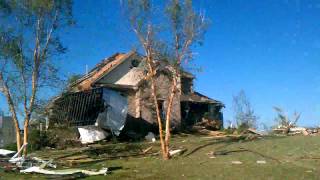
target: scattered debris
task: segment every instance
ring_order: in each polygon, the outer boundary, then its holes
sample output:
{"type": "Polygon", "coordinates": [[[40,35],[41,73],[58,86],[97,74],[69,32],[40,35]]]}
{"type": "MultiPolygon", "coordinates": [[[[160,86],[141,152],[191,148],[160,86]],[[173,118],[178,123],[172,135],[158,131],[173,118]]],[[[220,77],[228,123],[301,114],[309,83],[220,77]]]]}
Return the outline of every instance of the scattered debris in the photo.
{"type": "Polygon", "coordinates": [[[89,126],[85,127],[80,127],[78,128],[80,135],[80,139],[82,144],[86,144],[91,143],[105,139],[108,135],[105,131],[95,126],[89,126]]]}
{"type": "Polygon", "coordinates": [[[266,161],[264,160],[259,160],[255,162],[258,164],[266,164],[266,161]]]}
{"type": "Polygon", "coordinates": [[[273,131],[275,134],[288,134],[289,130],[290,129],[284,128],[274,128],[273,131]]]}
{"type": "Polygon", "coordinates": [[[282,128],[283,127],[278,128],[280,127],[273,129],[273,131],[275,134],[279,134],[294,135],[300,135],[309,136],[309,135],[313,136],[318,135],[319,130],[317,129],[319,128],[312,128],[298,127],[282,128]]]}
{"type": "Polygon", "coordinates": [[[19,157],[18,157],[22,151],[28,144],[23,144],[17,153],[12,157],[11,158],[9,161],[11,163],[15,164],[19,167],[21,167],[25,160],[25,158],[23,156],[19,157]]]}
{"type": "Polygon", "coordinates": [[[179,149],[175,150],[170,150],[169,153],[170,156],[181,155],[188,150],[186,149],[179,149]]]}
{"type": "Polygon", "coordinates": [[[8,156],[12,155],[16,153],[15,151],[12,151],[4,149],[0,149],[0,156],[8,156]]]}
{"type": "Polygon", "coordinates": [[[292,118],[289,118],[289,117],[285,112],[284,110],[278,107],[274,107],[274,109],[277,113],[276,121],[278,121],[278,127],[277,129],[281,131],[278,131],[284,134],[288,134],[292,128],[296,127],[297,121],[299,120],[301,113],[295,112],[294,113],[292,118]]]}
{"type": "Polygon", "coordinates": [[[212,151],[208,152],[207,155],[208,155],[210,159],[213,159],[217,157],[215,155],[214,157],[214,152],[212,151]]]}
{"type": "Polygon", "coordinates": [[[199,128],[199,127],[202,128],[209,130],[219,130],[221,127],[221,121],[219,120],[212,120],[204,117],[203,116],[202,121],[198,122],[194,125],[194,127],[199,128]]]}
{"type": "Polygon", "coordinates": [[[239,165],[243,163],[240,161],[231,161],[232,164],[236,164],[239,165]]]}
{"type": "Polygon", "coordinates": [[[306,128],[302,127],[292,127],[294,128],[290,128],[289,131],[292,132],[299,132],[306,131],[306,128]]]}
{"type": "Polygon", "coordinates": [[[205,155],[212,156],[214,155],[214,152],[212,151],[209,152],[205,155]]]}
{"type": "Polygon", "coordinates": [[[308,136],[309,135],[308,131],[304,130],[303,132],[302,130],[302,134],[305,136],[308,136]]]}
{"type": "Polygon", "coordinates": [[[203,135],[214,136],[216,137],[221,136],[225,136],[226,133],[221,131],[213,131],[205,129],[197,129],[197,132],[203,135]]]}
{"type": "Polygon", "coordinates": [[[307,128],[301,127],[294,127],[289,129],[289,133],[287,134],[293,135],[298,134],[302,134],[306,136],[309,135],[309,134],[306,129],[307,128]]]}
{"type": "Polygon", "coordinates": [[[75,160],[84,159],[90,157],[87,155],[79,155],[77,156],[73,156],[65,157],[65,160],[75,160]]]}
{"type": "Polygon", "coordinates": [[[266,135],[262,132],[260,132],[255,129],[251,128],[249,128],[245,131],[248,133],[256,134],[257,135],[261,136],[266,135]]]}
{"type": "Polygon", "coordinates": [[[148,153],[151,149],[152,150],[153,147],[151,145],[150,147],[144,150],[143,151],[144,154],[148,153]]]}
{"type": "Polygon", "coordinates": [[[57,168],[57,166],[51,162],[53,162],[53,160],[46,161],[41,159],[37,157],[32,157],[31,159],[38,162],[38,163],[42,163],[41,166],[41,168],[49,167],[52,168],[57,168]]]}
{"type": "Polygon", "coordinates": [[[78,173],[82,173],[82,174],[90,176],[99,175],[107,175],[108,171],[108,168],[103,168],[100,170],[96,172],[97,171],[92,171],[79,169],[75,169],[57,170],[49,170],[43,169],[37,166],[35,166],[19,171],[22,173],[37,173],[49,175],[70,175],[78,173]]]}
{"type": "Polygon", "coordinates": [[[152,132],[148,132],[148,133],[145,137],[146,140],[154,142],[156,141],[155,136],[152,132]]]}

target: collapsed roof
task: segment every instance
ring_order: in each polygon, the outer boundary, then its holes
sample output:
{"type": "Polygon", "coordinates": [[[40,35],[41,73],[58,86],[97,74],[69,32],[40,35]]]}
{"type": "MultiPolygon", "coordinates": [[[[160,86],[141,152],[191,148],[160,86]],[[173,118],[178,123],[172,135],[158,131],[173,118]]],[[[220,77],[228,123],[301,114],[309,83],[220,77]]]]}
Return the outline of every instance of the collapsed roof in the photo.
{"type": "MultiPolygon", "coordinates": [[[[145,75],[143,70],[136,68],[130,69],[130,71],[122,77],[120,79],[117,83],[112,83],[108,84],[104,83],[100,83],[98,82],[127,60],[134,56],[141,58],[143,58],[142,56],[138,55],[138,53],[134,51],[131,51],[127,53],[117,53],[108,58],[103,59],[101,63],[97,64],[90,72],[69,86],[72,88],[77,88],[77,91],[88,90],[94,87],[102,87],[100,86],[106,87],[117,90],[137,90],[139,85],[141,81],[145,79],[145,75]]],[[[212,99],[197,92],[194,92],[190,94],[182,94],[180,99],[183,101],[202,103],[217,104],[215,105],[224,107],[224,104],[222,102],[212,99]]],[[[186,71],[182,71],[181,75],[185,78],[194,79],[194,75],[186,71]]],[[[166,67],[163,63],[159,66],[163,66],[162,68],[166,67]]]]}

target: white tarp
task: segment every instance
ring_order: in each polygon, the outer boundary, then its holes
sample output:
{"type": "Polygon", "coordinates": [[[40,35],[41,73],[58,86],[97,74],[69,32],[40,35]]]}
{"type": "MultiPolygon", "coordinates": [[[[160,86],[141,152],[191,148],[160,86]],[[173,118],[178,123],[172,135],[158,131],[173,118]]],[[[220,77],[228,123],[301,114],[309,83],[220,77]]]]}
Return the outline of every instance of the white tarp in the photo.
{"type": "Polygon", "coordinates": [[[5,156],[12,155],[10,154],[15,154],[15,151],[12,151],[4,149],[0,149],[0,155],[5,156]]]}
{"type": "Polygon", "coordinates": [[[112,133],[118,136],[124,127],[126,120],[128,109],[128,104],[127,97],[126,97],[122,95],[118,92],[113,90],[104,88],[103,91],[103,97],[106,108],[104,112],[100,113],[97,119],[97,122],[98,126],[104,128],[109,129],[113,132],[112,133]]]}
{"type": "Polygon", "coordinates": [[[87,126],[85,127],[79,127],[78,129],[80,136],[81,143],[84,144],[93,143],[93,142],[102,140],[106,138],[107,136],[106,132],[99,128],[100,127],[91,126],[87,126]]]}

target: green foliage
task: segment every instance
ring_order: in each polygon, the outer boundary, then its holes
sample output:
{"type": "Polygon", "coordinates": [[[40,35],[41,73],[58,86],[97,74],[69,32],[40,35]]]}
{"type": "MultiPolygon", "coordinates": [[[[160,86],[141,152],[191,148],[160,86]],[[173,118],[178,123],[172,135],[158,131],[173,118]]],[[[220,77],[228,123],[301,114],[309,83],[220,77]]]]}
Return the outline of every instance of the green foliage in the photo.
{"type": "Polygon", "coordinates": [[[29,132],[29,137],[28,148],[30,151],[34,151],[42,149],[44,147],[51,146],[49,139],[46,132],[44,131],[40,132],[39,130],[34,129],[29,132]]]}
{"type": "Polygon", "coordinates": [[[64,149],[67,147],[78,147],[82,145],[77,141],[74,141],[78,139],[78,132],[76,128],[55,128],[45,131],[39,132],[41,131],[35,128],[32,128],[30,132],[29,131],[29,135],[28,140],[29,138],[28,147],[30,151],[33,151],[40,150],[47,147],[60,149],[64,149]]]}
{"type": "Polygon", "coordinates": [[[11,144],[8,144],[3,148],[7,150],[16,151],[17,150],[17,146],[16,143],[9,143],[11,144]]]}
{"type": "Polygon", "coordinates": [[[170,33],[172,37],[172,43],[168,43],[173,45],[171,48],[176,55],[174,56],[173,63],[179,66],[182,61],[187,62],[193,59],[192,47],[196,45],[202,45],[203,41],[204,35],[209,24],[209,20],[205,16],[205,15],[200,12],[198,12],[193,8],[193,4],[192,0],[186,0],[182,1],[176,0],[170,0],[166,8],[166,14],[169,20],[170,27],[171,31],[170,33]]]}
{"type": "Polygon", "coordinates": [[[74,74],[70,76],[69,76],[68,80],[68,84],[70,85],[75,82],[83,76],[80,74],[74,74]]]}
{"type": "Polygon", "coordinates": [[[67,87],[68,87],[74,83],[84,75],[78,74],[73,74],[69,76],[67,82],[67,87]]]}
{"type": "Polygon", "coordinates": [[[126,14],[134,31],[138,36],[139,41],[142,45],[144,50],[147,48],[152,51],[154,61],[155,60],[164,60],[179,68],[182,61],[187,62],[193,59],[192,47],[202,44],[204,35],[209,24],[209,20],[204,15],[193,8],[193,2],[190,0],[179,1],[175,0],[166,1],[166,6],[163,7],[160,5],[155,6],[151,0],[128,0],[124,3],[124,9],[126,10],[126,14]],[[148,47],[144,46],[148,43],[148,47]]]}
{"type": "Polygon", "coordinates": [[[14,111],[23,119],[31,114],[36,109],[34,104],[48,98],[46,95],[41,95],[40,91],[54,88],[61,88],[62,82],[55,60],[65,53],[66,49],[63,45],[57,32],[73,24],[72,8],[73,2],[70,0],[0,0],[0,19],[1,23],[0,28],[0,74],[3,79],[0,85],[5,85],[10,93],[10,97],[14,105],[14,111]],[[34,101],[31,97],[35,97],[34,101]]]}
{"type": "Polygon", "coordinates": [[[151,12],[153,11],[152,2],[151,4],[150,0],[126,0],[124,4],[124,8],[126,9],[129,16],[129,20],[131,24],[138,32],[143,33],[144,33],[145,35],[148,24],[152,18],[151,16],[152,16],[151,12]]]}

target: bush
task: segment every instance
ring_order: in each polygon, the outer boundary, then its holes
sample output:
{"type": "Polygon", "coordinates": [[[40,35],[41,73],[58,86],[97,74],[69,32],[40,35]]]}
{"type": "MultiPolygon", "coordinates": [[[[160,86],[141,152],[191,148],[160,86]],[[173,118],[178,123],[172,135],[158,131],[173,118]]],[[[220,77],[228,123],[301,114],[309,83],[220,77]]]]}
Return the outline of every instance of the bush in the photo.
{"type": "Polygon", "coordinates": [[[12,143],[11,143],[4,146],[4,149],[13,151],[17,151],[17,146],[16,142],[12,143]]]}
{"type": "Polygon", "coordinates": [[[28,143],[28,147],[29,151],[34,151],[42,149],[44,147],[46,147],[51,145],[48,137],[46,132],[44,131],[40,132],[39,130],[32,130],[29,132],[28,143]]]}
{"type": "Polygon", "coordinates": [[[46,131],[42,131],[41,134],[39,130],[33,129],[29,131],[29,135],[28,142],[29,142],[28,147],[29,151],[33,151],[40,150],[43,148],[47,147],[59,149],[65,149],[68,147],[80,147],[82,146],[80,142],[79,141],[79,134],[77,128],[73,127],[65,128],[67,127],[61,127],[57,128],[53,128],[46,131]]]}

